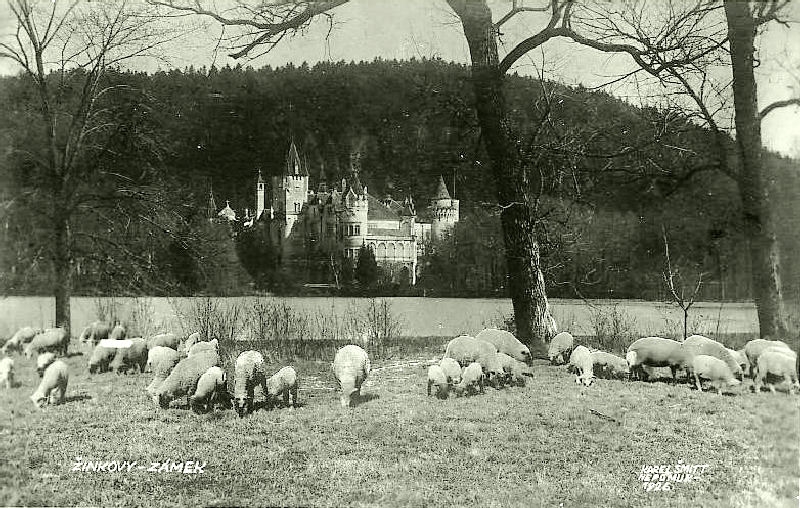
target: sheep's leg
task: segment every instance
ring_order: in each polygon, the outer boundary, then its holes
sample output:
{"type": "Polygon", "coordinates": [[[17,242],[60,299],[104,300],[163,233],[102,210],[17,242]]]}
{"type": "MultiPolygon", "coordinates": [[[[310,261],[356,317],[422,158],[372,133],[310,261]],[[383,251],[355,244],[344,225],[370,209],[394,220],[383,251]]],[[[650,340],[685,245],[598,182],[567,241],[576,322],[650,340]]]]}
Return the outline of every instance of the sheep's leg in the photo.
{"type": "Polygon", "coordinates": [[[775,387],[773,383],[770,383],[767,385],[771,393],[776,393],[776,391],[775,387]]]}
{"type": "Polygon", "coordinates": [[[291,391],[292,399],[291,403],[291,407],[296,407],[298,398],[298,389],[299,391],[298,383],[296,383],[292,386],[291,391]]]}
{"type": "Polygon", "coordinates": [[[427,396],[430,396],[431,394],[431,392],[432,380],[429,379],[427,383],[427,396]]]}
{"type": "Polygon", "coordinates": [[[289,389],[288,387],[284,389],[283,398],[284,406],[287,407],[289,406],[289,400],[290,398],[289,393],[289,389]]]}
{"type": "Polygon", "coordinates": [[[702,392],[702,385],[699,376],[695,373],[694,378],[695,376],[695,381],[697,389],[702,392]]]}

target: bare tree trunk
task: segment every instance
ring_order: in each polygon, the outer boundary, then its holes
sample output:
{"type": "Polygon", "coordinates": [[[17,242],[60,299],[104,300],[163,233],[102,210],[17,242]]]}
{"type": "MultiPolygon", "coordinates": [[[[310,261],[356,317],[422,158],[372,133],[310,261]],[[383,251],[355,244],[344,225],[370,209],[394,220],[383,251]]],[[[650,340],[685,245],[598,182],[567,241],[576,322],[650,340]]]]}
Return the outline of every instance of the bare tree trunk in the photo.
{"type": "Polygon", "coordinates": [[[773,216],[769,208],[770,190],[763,178],[762,144],[760,118],[757,102],[757,89],[754,75],[755,39],[757,26],[748,2],[725,0],[724,4],[729,33],[733,80],[736,134],[741,164],[738,187],[742,201],[745,231],[749,238],[749,248],[754,298],[758,313],[761,337],[782,338],[787,333],[788,329],[781,288],[779,250],[773,216]]]}
{"type": "Polygon", "coordinates": [[[539,246],[534,236],[534,219],[526,196],[532,184],[522,166],[509,135],[503,91],[504,73],[500,70],[497,48],[497,35],[492,25],[491,12],[484,0],[472,1],[450,1],[450,5],[461,19],[471,55],[473,84],[478,118],[486,148],[491,161],[498,201],[502,209],[501,218],[507,263],[509,290],[513,305],[518,338],[543,355],[546,342],[555,332],[549,312],[543,275],[540,266],[539,246]]]}
{"type": "Polygon", "coordinates": [[[70,304],[70,299],[72,292],[72,284],[71,255],[69,220],[67,217],[55,217],[53,253],[52,257],[54,276],[55,316],[55,326],[65,328],[71,335],[70,304]]]}

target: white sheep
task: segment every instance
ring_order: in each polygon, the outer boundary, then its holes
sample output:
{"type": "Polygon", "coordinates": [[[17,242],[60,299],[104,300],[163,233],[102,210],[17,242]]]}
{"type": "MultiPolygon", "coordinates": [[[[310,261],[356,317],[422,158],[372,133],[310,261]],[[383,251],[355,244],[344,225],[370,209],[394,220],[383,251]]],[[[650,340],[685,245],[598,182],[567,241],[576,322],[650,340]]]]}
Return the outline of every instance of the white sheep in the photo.
{"type": "Polygon", "coordinates": [[[144,338],[133,338],[131,339],[123,339],[130,342],[130,346],[117,349],[115,356],[109,366],[112,371],[118,374],[123,372],[127,373],[130,368],[138,368],[139,373],[143,373],[147,362],[148,354],[147,344],[144,338]]]}
{"type": "Polygon", "coordinates": [[[215,402],[220,402],[226,405],[229,400],[227,393],[227,377],[224,371],[218,366],[214,366],[207,369],[199,379],[194,394],[189,397],[190,407],[196,412],[201,412],[201,409],[207,412],[213,410],[215,402]]]}
{"type": "Polygon", "coordinates": [[[182,344],[180,348],[185,351],[187,351],[196,343],[205,341],[205,339],[200,332],[192,332],[186,339],[182,344]]]}
{"type": "Polygon", "coordinates": [[[532,374],[531,368],[527,365],[521,362],[516,361],[511,365],[510,380],[510,384],[518,386],[525,386],[526,381],[524,377],[530,377],[532,374]]]}
{"type": "Polygon", "coordinates": [[[267,390],[265,394],[267,397],[267,402],[270,406],[274,407],[276,401],[281,400],[284,406],[296,407],[297,403],[299,385],[297,373],[292,366],[285,366],[267,380],[267,390]]]}
{"type": "Polygon", "coordinates": [[[449,384],[452,385],[460,383],[461,379],[461,374],[462,370],[460,365],[455,359],[449,358],[443,358],[439,363],[439,365],[446,376],[449,384]]]}
{"type": "Polygon", "coordinates": [[[101,321],[94,321],[85,328],[81,334],[79,339],[82,344],[90,344],[95,347],[101,340],[108,339],[111,332],[111,328],[109,324],[101,321]]]}
{"type": "Polygon", "coordinates": [[[22,353],[24,345],[32,341],[35,336],[43,332],[43,330],[27,326],[19,329],[3,346],[0,350],[5,354],[9,354],[12,352],[22,353]]]}
{"type": "Polygon", "coordinates": [[[485,381],[495,388],[500,388],[504,386],[509,379],[512,364],[507,360],[516,361],[512,358],[504,353],[495,353],[483,356],[480,362],[483,368],[485,377],[485,381]]]}
{"type": "Polygon", "coordinates": [[[197,342],[187,349],[187,355],[191,356],[198,353],[202,351],[212,350],[218,352],[219,348],[218,343],[218,339],[214,339],[210,341],[205,341],[197,342]]]}
{"type": "Polygon", "coordinates": [[[594,372],[599,372],[603,377],[614,378],[627,378],[630,373],[630,369],[626,360],[613,354],[603,351],[593,351],[591,355],[594,368],[594,372]]]}
{"type": "Polygon", "coordinates": [[[786,349],[790,349],[786,343],[781,341],[775,341],[763,339],[755,339],[746,343],[744,350],[749,362],[749,371],[751,377],[754,376],[758,358],[766,348],[779,347],[786,349]]]}
{"type": "Polygon", "coordinates": [[[428,367],[427,378],[427,395],[430,396],[432,392],[432,387],[435,387],[434,393],[437,398],[444,399],[448,397],[450,385],[448,382],[448,377],[439,365],[432,365],[428,367]]]}
{"type": "Polygon", "coordinates": [[[152,348],[156,346],[161,346],[168,347],[175,350],[178,350],[181,342],[181,338],[175,334],[169,333],[163,333],[150,337],[147,341],[148,348],[152,348]]]}
{"type": "Polygon", "coordinates": [[[88,362],[88,370],[90,374],[97,373],[102,373],[108,370],[108,367],[110,363],[114,358],[116,354],[116,349],[112,347],[107,347],[102,344],[106,341],[100,341],[94,348],[91,356],[88,362]]]}
{"type": "Polygon", "coordinates": [[[479,340],[483,340],[494,345],[498,352],[503,353],[517,360],[527,364],[531,364],[531,354],[529,348],[520,341],[510,332],[503,330],[489,328],[481,331],[475,338],[479,340]]]}
{"type": "Polygon", "coordinates": [[[178,362],[167,377],[154,391],[152,398],[154,402],[164,409],[169,407],[170,402],[183,396],[194,393],[200,377],[211,367],[219,365],[220,359],[218,354],[213,351],[206,351],[189,358],[185,358],[178,362]]]}
{"type": "Polygon", "coordinates": [[[37,372],[39,377],[43,377],[44,372],[48,366],[56,360],[56,356],[51,352],[46,352],[38,355],[36,365],[37,363],[37,372]]]}
{"type": "Polygon", "coordinates": [[[569,361],[570,369],[575,372],[575,380],[576,384],[583,384],[588,387],[594,382],[593,367],[593,362],[592,355],[589,349],[579,344],[571,353],[569,361]]]}
{"type": "Polygon", "coordinates": [[[770,392],[775,393],[775,384],[770,382],[770,378],[778,377],[783,379],[784,383],[789,386],[789,393],[794,394],[796,388],[800,388],[800,382],[798,381],[797,362],[797,354],[792,355],[790,350],[786,350],[781,348],[772,348],[762,352],[759,356],[756,368],[757,373],[754,379],[754,388],[756,393],[760,392],[762,384],[766,379],[770,392]]]}
{"type": "Polygon", "coordinates": [[[41,408],[44,404],[48,402],[52,405],[64,402],[69,376],[67,364],[61,360],[57,360],[48,366],[36,391],[29,398],[37,408],[41,408]]]}
{"type": "Polygon", "coordinates": [[[749,367],[750,365],[744,349],[736,350],[726,348],[731,356],[736,361],[743,373],[743,376],[745,373],[749,373],[749,367]]]}
{"type": "Polygon", "coordinates": [[[146,391],[150,396],[154,395],[157,388],[169,375],[173,369],[183,357],[176,350],[163,346],[157,346],[148,351],[148,357],[147,364],[154,377],[150,384],[147,386],[146,391]]]}
{"type": "Polygon", "coordinates": [[[485,378],[481,364],[477,362],[472,362],[463,369],[461,382],[452,387],[456,394],[461,395],[473,393],[477,392],[484,393],[484,382],[485,378]]]}
{"type": "Polygon", "coordinates": [[[682,344],[682,348],[688,351],[687,356],[687,360],[689,355],[693,356],[699,354],[713,356],[725,362],[733,374],[741,379],[743,372],[737,361],[725,346],[717,341],[701,335],[691,335],[685,339],[682,344]]]}
{"type": "Polygon", "coordinates": [[[370,363],[368,354],[364,349],[357,345],[350,344],[341,348],[336,352],[332,366],[332,370],[341,390],[340,402],[342,407],[350,407],[354,405],[357,397],[361,396],[361,388],[370,371],[370,363]]]}
{"type": "Polygon", "coordinates": [[[706,379],[711,381],[711,385],[717,388],[718,393],[721,394],[723,386],[736,386],[740,384],[739,380],[735,378],[733,373],[726,362],[714,356],[699,354],[692,357],[690,365],[688,366],[687,373],[693,376],[698,390],[702,391],[701,379],[706,379]]]}
{"type": "Polygon", "coordinates": [[[124,326],[117,324],[112,330],[108,337],[109,339],[114,340],[122,340],[127,338],[127,331],[124,326]]]}
{"type": "Polygon", "coordinates": [[[66,356],[69,343],[70,337],[66,330],[62,328],[51,328],[33,337],[30,343],[27,344],[24,351],[26,358],[30,359],[41,352],[52,351],[59,352],[62,356],[66,356]]]}
{"type": "Polygon", "coordinates": [[[685,369],[690,358],[687,358],[687,351],[681,347],[681,343],[673,340],[659,337],[645,337],[634,341],[628,348],[626,359],[630,369],[631,375],[646,376],[643,366],[660,367],[670,367],[672,374],[673,382],[677,381],[677,370],[685,369]]]}
{"type": "Polygon", "coordinates": [[[574,337],[568,332],[564,331],[557,334],[552,338],[548,350],[548,357],[551,363],[557,365],[567,363],[569,357],[574,347],[574,337]]]}
{"type": "Polygon", "coordinates": [[[14,360],[9,357],[5,357],[0,360],[0,384],[4,384],[6,389],[11,389],[14,384],[14,360]]]}
{"type": "Polygon", "coordinates": [[[242,418],[253,411],[254,393],[255,386],[261,386],[265,397],[268,393],[263,355],[259,352],[251,350],[242,352],[237,358],[235,364],[234,391],[234,407],[240,418],[242,418]]]}
{"type": "Polygon", "coordinates": [[[467,365],[473,362],[480,362],[482,358],[497,352],[497,348],[491,343],[466,335],[462,335],[453,339],[448,343],[444,357],[454,358],[460,365],[467,365]]]}

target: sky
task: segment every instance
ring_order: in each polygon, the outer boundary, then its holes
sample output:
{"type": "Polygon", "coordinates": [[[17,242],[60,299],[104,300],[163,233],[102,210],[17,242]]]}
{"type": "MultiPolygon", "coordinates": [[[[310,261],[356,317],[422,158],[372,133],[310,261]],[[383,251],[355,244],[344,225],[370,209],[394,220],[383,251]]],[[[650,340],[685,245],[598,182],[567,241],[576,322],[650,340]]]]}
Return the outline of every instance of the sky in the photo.
{"type": "MultiPolygon", "coordinates": [[[[469,55],[460,23],[444,0],[352,0],[334,11],[334,27],[328,35],[329,25],[323,20],[313,23],[303,35],[284,40],[268,54],[241,63],[254,66],[310,63],[329,60],[361,61],[381,57],[385,59],[437,58],[468,64],[469,55]]],[[[555,39],[520,60],[511,71],[535,76],[544,69],[546,78],[570,84],[582,84],[588,87],[597,86],[632,68],[633,63],[627,56],[603,54],[563,39],[555,39]]],[[[757,76],[760,108],[773,101],[800,94],[800,23],[792,23],[789,28],[772,22],[768,29],[759,39],[761,63],[757,76]]],[[[180,18],[168,22],[177,33],[193,26],[189,35],[163,46],[161,59],[138,60],[131,64],[134,69],[151,71],[189,66],[234,65],[241,62],[229,58],[223,48],[216,48],[219,35],[219,25],[200,26],[197,19],[180,18]]],[[[800,158],[800,108],[794,107],[775,111],[762,122],[763,142],[769,149],[800,158]]],[[[503,27],[503,44],[500,48],[501,55],[511,49],[518,40],[542,27],[546,17],[536,13],[524,13],[503,27]]],[[[612,94],[637,102],[638,94],[631,85],[622,84],[609,89],[612,94]]],[[[4,1],[0,7],[0,34],[10,34],[14,26],[4,1]]],[[[511,4],[508,0],[489,0],[495,18],[502,16],[511,4]]],[[[800,21],[800,4],[791,1],[788,8],[788,19],[800,21]]],[[[14,63],[0,58],[0,75],[15,72],[14,63]]],[[[528,5],[542,4],[541,0],[527,0],[528,5]]]]}

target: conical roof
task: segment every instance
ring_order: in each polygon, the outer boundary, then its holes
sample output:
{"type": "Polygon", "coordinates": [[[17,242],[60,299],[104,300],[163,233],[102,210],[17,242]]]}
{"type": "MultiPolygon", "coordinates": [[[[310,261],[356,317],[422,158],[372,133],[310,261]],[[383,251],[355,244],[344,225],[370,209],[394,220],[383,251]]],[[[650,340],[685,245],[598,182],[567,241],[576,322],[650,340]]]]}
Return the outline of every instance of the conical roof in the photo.
{"type": "Polygon", "coordinates": [[[440,176],[437,189],[433,199],[437,200],[444,199],[451,199],[451,197],[444,182],[443,178],[440,174],[440,176]]]}
{"type": "Polygon", "coordinates": [[[286,175],[293,175],[308,176],[308,172],[306,166],[302,164],[294,140],[292,140],[287,154],[286,165],[286,175]]]}

